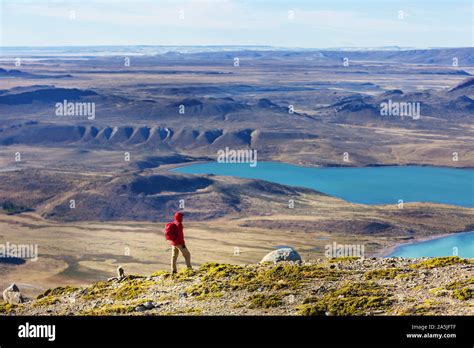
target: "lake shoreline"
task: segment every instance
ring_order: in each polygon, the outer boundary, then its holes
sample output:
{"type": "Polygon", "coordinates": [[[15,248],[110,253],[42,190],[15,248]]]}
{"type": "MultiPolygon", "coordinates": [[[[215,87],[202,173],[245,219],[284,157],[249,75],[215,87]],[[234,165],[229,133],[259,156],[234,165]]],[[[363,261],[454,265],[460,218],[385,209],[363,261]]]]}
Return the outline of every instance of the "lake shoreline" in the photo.
{"type": "MultiPolygon", "coordinates": [[[[358,165],[338,165],[330,164],[312,165],[297,163],[280,161],[276,160],[264,160],[263,162],[269,162],[283,164],[287,164],[300,167],[307,168],[366,168],[389,167],[435,167],[451,169],[473,169],[474,171],[474,166],[450,166],[442,165],[420,164],[413,163],[403,164],[376,164],[378,163],[356,166],[358,165]]],[[[214,160],[198,160],[194,161],[162,165],[161,168],[169,171],[173,171],[174,169],[181,168],[197,164],[210,163],[217,162],[214,160]]],[[[258,161],[257,164],[258,167],[258,161]]]]}
{"type": "Polygon", "coordinates": [[[460,232],[444,233],[434,236],[429,236],[413,238],[413,239],[407,242],[401,243],[397,243],[391,246],[387,247],[371,256],[375,257],[383,258],[392,257],[397,257],[395,256],[391,256],[399,247],[411,245],[420,243],[430,241],[447,237],[459,234],[468,233],[472,233],[473,231],[458,231],[460,232]]]}
{"type": "Polygon", "coordinates": [[[255,167],[250,167],[245,163],[220,163],[213,161],[200,161],[197,162],[178,163],[161,168],[172,173],[226,176],[267,181],[283,185],[309,189],[344,200],[351,203],[369,205],[387,205],[398,204],[401,198],[406,203],[425,202],[470,208],[474,208],[474,203],[469,189],[474,173],[473,169],[466,169],[426,166],[388,166],[366,167],[307,167],[281,162],[270,162],[264,161],[255,167]],[[393,195],[395,189],[398,195],[393,195]],[[450,190],[445,189],[452,186],[450,190]]]}

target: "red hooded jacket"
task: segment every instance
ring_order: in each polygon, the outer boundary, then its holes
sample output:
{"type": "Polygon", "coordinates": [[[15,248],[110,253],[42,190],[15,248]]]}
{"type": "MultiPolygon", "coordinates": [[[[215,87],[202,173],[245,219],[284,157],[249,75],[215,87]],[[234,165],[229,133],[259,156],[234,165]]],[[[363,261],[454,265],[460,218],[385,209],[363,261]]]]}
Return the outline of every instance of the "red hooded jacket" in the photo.
{"type": "Polygon", "coordinates": [[[175,231],[176,231],[175,236],[176,237],[171,240],[172,245],[183,245],[185,244],[184,237],[183,227],[182,223],[183,217],[182,213],[178,212],[174,214],[174,218],[175,220],[173,222],[176,227],[175,231]]]}

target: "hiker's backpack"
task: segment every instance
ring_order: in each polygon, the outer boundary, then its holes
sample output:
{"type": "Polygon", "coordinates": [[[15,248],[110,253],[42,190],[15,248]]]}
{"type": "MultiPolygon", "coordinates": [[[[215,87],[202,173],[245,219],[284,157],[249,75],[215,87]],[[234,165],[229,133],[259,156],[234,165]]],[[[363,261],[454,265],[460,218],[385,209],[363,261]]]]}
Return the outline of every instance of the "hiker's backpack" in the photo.
{"type": "Polygon", "coordinates": [[[174,222],[170,222],[166,224],[165,229],[165,236],[166,240],[173,241],[176,239],[177,235],[176,226],[174,222]]]}

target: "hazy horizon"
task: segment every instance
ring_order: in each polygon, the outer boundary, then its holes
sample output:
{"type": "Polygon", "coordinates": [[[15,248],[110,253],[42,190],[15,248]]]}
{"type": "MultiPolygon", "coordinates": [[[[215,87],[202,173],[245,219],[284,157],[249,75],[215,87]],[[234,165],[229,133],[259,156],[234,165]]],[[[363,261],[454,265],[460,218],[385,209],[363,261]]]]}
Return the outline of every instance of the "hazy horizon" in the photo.
{"type": "Polygon", "coordinates": [[[412,47],[392,45],[386,46],[345,46],[323,47],[307,47],[285,46],[261,45],[256,44],[252,45],[242,44],[214,44],[210,45],[202,44],[195,44],[191,45],[185,44],[181,45],[155,44],[119,44],[121,45],[93,44],[89,45],[85,44],[86,45],[17,45],[19,46],[11,45],[8,46],[4,45],[0,48],[66,48],[101,47],[232,47],[246,47],[265,48],[283,50],[287,49],[290,50],[304,50],[308,51],[313,50],[326,50],[349,49],[365,50],[372,49],[397,50],[418,50],[441,49],[453,49],[474,48],[474,46],[416,46],[412,47]]]}

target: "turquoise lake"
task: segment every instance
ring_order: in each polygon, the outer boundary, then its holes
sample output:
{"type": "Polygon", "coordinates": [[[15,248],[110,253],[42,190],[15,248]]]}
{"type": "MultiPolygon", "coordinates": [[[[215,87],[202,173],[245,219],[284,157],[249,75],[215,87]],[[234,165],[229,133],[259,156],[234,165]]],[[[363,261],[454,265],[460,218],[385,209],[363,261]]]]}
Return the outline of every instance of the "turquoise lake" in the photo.
{"type": "Polygon", "coordinates": [[[172,171],[191,174],[210,174],[260,179],[282,184],[309,188],[356,203],[369,204],[398,204],[399,200],[406,202],[429,202],[442,203],[467,207],[474,207],[474,169],[456,169],[440,167],[402,166],[349,168],[311,168],[273,162],[258,162],[257,167],[251,167],[247,164],[227,164],[215,162],[209,162],[180,167],[172,171]]]}
{"type": "Polygon", "coordinates": [[[459,233],[422,242],[398,246],[389,256],[404,257],[410,258],[417,257],[428,257],[451,256],[456,255],[465,258],[474,258],[474,232],[468,232],[464,233],[459,233]]]}
{"type": "MultiPolygon", "coordinates": [[[[273,162],[259,162],[256,167],[251,167],[247,164],[225,164],[214,162],[209,162],[180,167],[172,171],[190,174],[210,174],[248,178],[260,179],[282,184],[309,188],[356,203],[371,204],[398,204],[399,200],[406,202],[429,202],[442,203],[467,207],[474,207],[474,169],[456,169],[439,167],[402,166],[380,167],[346,168],[311,168],[273,162]]],[[[459,256],[470,258],[474,257],[474,232],[455,234],[423,242],[407,244],[397,247],[390,256],[411,257],[450,256],[454,254],[456,249],[459,256]]]]}

